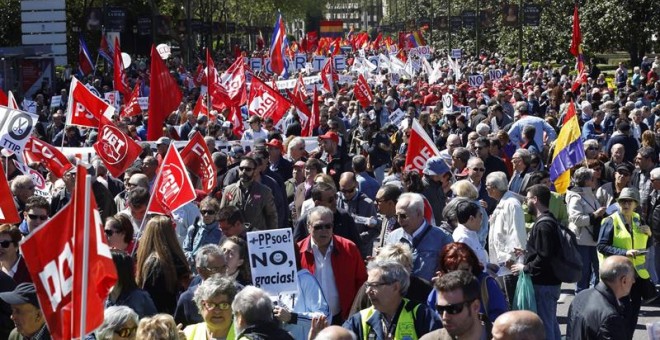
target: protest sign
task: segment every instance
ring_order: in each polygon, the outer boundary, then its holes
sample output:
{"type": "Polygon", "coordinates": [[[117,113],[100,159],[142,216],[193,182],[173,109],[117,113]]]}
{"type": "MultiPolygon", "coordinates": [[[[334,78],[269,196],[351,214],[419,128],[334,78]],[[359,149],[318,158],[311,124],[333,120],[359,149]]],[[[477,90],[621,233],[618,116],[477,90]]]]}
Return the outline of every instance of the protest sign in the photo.
{"type": "Polygon", "coordinates": [[[249,232],[248,231],[247,236],[249,260],[252,276],[253,284],[269,293],[271,296],[278,297],[283,294],[294,294],[298,291],[297,282],[297,272],[293,240],[292,230],[288,228],[249,232]]]}

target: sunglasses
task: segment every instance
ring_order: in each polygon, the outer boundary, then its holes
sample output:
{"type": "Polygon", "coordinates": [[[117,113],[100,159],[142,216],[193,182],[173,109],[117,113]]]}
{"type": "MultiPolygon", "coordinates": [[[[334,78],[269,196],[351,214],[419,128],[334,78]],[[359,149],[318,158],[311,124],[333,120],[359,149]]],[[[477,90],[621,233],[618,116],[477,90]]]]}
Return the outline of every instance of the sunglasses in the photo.
{"type": "Polygon", "coordinates": [[[329,224],[331,223],[327,224],[318,224],[313,226],[313,229],[316,231],[324,230],[329,230],[333,228],[333,224],[329,224]]]}
{"type": "Polygon", "coordinates": [[[356,191],[356,187],[354,187],[350,189],[342,189],[340,190],[341,192],[346,194],[350,194],[356,191]]]}
{"type": "Polygon", "coordinates": [[[407,214],[403,213],[405,214],[396,214],[396,217],[399,219],[406,219],[408,218],[407,214]]]}
{"type": "Polygon", "coordinates": [[[122,232],[110,229],[105,229],[104,231],[107,237],[110,237],[114,235],[115,234],[121,234],[122,232]]]}
{"type": "Polygon", "coordinates": [[[231,308],[231,304],[226,302],[216,303],[211,302],[207,301],[204,301],[204,305],[205,309],[210,310],[218,309],[223,310],[227,310],[231,308]]]}
{"type": "Polygon", "coordinates": [[[214,210],[200,210],[201,214],[204,215],[211,215],[216,214],[216,211],[214,210]]]}
{"type": "Polygon", "coordinates": [[[239,169],[240,171],[249,172],[254,170],[256,168],[250,167],[239,167],[239,169]]]}
{"type": "Polygon", "coordinates": [[[137,327],[129,327],[131,328],[126,327],[114,331],[114,333],[120,337],[125,338],[126,338],[130,337],[134,335],[137,329],[137,327]]]}
{"type": "Polygon", "coordinates": [[[445,312],[448,314],[453,315],[461,313],[465,305],[471,303],[476,300],[472,299],[474,300],[466,301],[465,301],[461,303],[451,304],[443,306],[440,305],[436,305],[436,308],[437,312],[441,315],[445,312]]]}
{"type": "Polygon", "coordinates": [[[0,246],[3,248],[7,248],[13,243],[14,243],[13,241],[9,240],[5,240],[0,242],[0,246]]]}
{"type": "Polygon", "coordinates": [[[46,215],[40,215],[32,214],[28,214],[28,217],[33,220],[39,219],[43,221],[47,220],[48,218],[48,216],[46,215]]]}
{"type": "Polygon", "coordinates": [[[485,172],[485,168],[472,168],[473,171],[484,172],[485,172]]]}

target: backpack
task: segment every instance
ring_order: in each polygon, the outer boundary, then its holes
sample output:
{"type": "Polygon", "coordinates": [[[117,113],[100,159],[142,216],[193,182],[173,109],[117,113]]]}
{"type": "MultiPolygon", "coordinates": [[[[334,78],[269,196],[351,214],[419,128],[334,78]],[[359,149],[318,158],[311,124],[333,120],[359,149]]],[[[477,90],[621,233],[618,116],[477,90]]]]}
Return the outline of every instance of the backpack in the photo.
{"type": "Polygon", "coordinates": [[[580,280],[582,273],[582,259],[577,247],[576,237],[574,233],[554,219],[547,216],[545,216],[537,221],[537,223],[543,220],[550,220],[557,226],[557,230],[560,246],[557,256],[555,256],[551,262],[552,269],[556,277],[561,281],[565,283],[575,283],[580,280]]]}

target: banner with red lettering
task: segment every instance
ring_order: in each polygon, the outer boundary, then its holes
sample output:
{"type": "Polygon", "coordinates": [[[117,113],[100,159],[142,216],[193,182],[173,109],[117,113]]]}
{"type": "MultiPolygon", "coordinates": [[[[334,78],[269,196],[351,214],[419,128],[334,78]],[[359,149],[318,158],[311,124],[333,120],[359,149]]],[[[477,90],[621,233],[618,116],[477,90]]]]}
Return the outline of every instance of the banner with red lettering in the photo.
{"type": "Polygon", "coordinates": [[[241,106],[245,104],[248,101],[246,85],[245,68],[243,58],[238,58],[220,77],[220,83],[227,93],[232,102],[232,105],[241,106]]]}
{"type": "Polygon", "coordinates": [[[73,168],[73,166],[62,152],[55,147],[35,137],[31,136],[25,146],[24,150],[23,150],[26,163],[41,163],[58,178],[62,178],[66,172],[73,168]]]}
{"type": "Polygon", "coordinates": [[[41,226],[27,236],[20,246],[21,251],[36,288],[40,305],[53,339],[65,339],[80,338],[82,300],[86,302],[85,325],[85,333],[90,333],[101,325],[103,321],[104,302],[111,288],[117,282],[117,275],[108,244],[103,229],[103,224],[91,188],[85,186],[86,169],[79,165],[77,169],[76,188],[69,203],[41,226]],[[86,218],[90,220],[88,266],[83,268],[84,223],[86,218]],[[87,296],[82,297],[83,285],[83,275],[88,275],[87,296]],[[89,191],[90,209],[85,211],[85,191],[89,191]]]}
{"type": "Polygon", "coordinates": [[[95,95],[73,76],[72,78],[69,95],[66,124],[97,128],[99,124],[99,117],[104,116],[110,119],[115,112],[114,107],[95,95]]]}
{"type": "Polygon", "coordinates": [[[368,108],[371,104],[373,97],[370,87],[366,80],[362,74],[360,74],[356,83],[354,87],[354,93],[355,97],[359,102],[364,109],[368,108]]]}
{"type": "Polygon", "coordinates": [[[258,115],[263,119],[272,118],[273,122],[273,125],[277,125],[279,121],[286,113],[292,104],[277,91],[273,89],[256,76],[253,76],[250,91],[250,96],[248,109],[250,115],[258,115]]]}
{"type": "Polygon", "coordinates": [[[0,175],[0,223],[15,224],[21,222],[21,218],[20,218],[14,201],[12,192],[10,190],[6,177],[4,174],[0,175]]]}
{"type": "Polygon", "coordinates": [[[202,135],[197,130],[180,154],[183,161],[187,168],[200,179],[203,191],[208,194],[215,188],[217,179],[217,171],[210,152],[206,143],[202,135]]]}
{"type": "Polygon", "coordinates": [[[101,122],[99,129],[97,140],[93,145],[93,147],[99,157],[103,162],[110,173],[115,177],[120,177],[127,168],[131,166],[141,153],[142,149],[139,144],[125,134],[110,121],[101,116],[101,122]]]}
{"type": "Polygon", "coordinates": [[[437,148],[435,144],[419,123],[417,119],[413,119],[412,127],[410,130],[410,136],[408,142],[408,148],[407,150],[404,171],[416,171],[421,173],[428,159],[435,156],[439,156],[440,152],[437,148]]]}
{"type": "Polygon", "coordinates": [[[169,215],[173,211],[196,198],[196,194],[181,157],[173,144],[170,144],[167,154],[163,160],[161,168],[153,187],[154,189],[147,209],[147,213],[151,213],[165,215],[169,215]]]}
{"type": "Polygon", "coordinates": [[[139,79],[135,86],[131,95],[122,111],[121,110],[120,117],[125,118],[133,116],[138,116],[142,114],[142,110],[139,104],[138,99],[140,96],[139,92],[140,88],[139,79]]]}

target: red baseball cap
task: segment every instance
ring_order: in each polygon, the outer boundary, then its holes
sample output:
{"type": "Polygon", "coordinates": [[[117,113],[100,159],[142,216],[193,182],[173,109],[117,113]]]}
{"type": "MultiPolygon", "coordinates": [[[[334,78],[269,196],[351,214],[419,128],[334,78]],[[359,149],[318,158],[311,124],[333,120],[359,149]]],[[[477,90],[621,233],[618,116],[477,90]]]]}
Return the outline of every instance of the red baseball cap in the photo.
{"type": "Polygon", "coordinates": [[[320,135],[319,138],[324,139],[329,139],[338,144],[339,142],[339,138],[338,134],[332,131],[329,131],[324,134],[325,135],[320,135]]]}
{"type": "Polygon", "coordinates": [[[281,150],[283,149],[283,145],[281,141],[278,139],[274,138],[265,144],[268,145],[266,146],[277,148],[281,150]]]}

